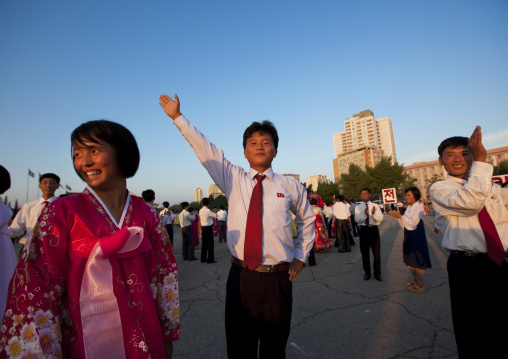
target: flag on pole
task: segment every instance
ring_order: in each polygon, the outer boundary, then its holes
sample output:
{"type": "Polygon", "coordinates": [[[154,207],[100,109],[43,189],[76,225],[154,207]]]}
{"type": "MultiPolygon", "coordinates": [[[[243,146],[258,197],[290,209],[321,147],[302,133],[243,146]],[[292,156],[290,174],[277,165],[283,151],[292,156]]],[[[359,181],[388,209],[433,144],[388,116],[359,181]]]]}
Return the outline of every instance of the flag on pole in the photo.
{"type": "Polygon", "coordinates": [[[34,174],[29,168],[28,170],[28,175],[33,178],[34,178],[34,174]]]}
{"type": "Polygon", "coordinates": [[[71,187],[66,184],[66,186],[65,186],[67,190],[71,191],[73,189],[71,187]]]}

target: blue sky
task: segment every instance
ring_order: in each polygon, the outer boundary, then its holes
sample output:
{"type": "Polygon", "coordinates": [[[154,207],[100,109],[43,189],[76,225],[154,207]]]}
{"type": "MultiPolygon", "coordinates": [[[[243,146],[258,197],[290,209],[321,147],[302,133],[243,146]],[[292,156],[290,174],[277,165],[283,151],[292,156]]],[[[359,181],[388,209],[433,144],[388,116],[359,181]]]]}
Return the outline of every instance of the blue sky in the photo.
{"type": "MultiPolygon", "coordinates": [[[[303,183],[310,175],[323,174],[333,179],[333,133],[344,131],[344,120],[363,110],[371,109],[377,118],[389,116],[393,123],[398,161],[402,163],[437,159],[436,148],[442,139],[455,135],[469,136],[477,124],[482,126],[487,149],[508,145],[508,5],[506,1],[201,1],[78,1],[0,1],[0,116],[1,122],[0,163],[10,171],[13,186],[4,194],[23,203],[26,199],[28,167],[35,173],[56,172],[74,190],[81,190],[85,185],[74,173],[70,156],[70,132],[82,122],[103,118],[122,123],[134,133],[141,151],[141,165],[135,177],[128,180],[128,188],[136,194],[147,188],[155,189],[157,201],[192,201],[195,187],[205,190],[211,180],[188,145],[157,104],[160,93],[179,94],[182,112],[214,143],[223,149],[231,162],[248,168],[242,149],[242,132],[253,121],[269,119],[276,124],[280,137],[279,152],[272,166],[277,173],[299,173],[303,183]]],[[[28,181],[29,201],[36,198],[36,180],[28,181]]]]}

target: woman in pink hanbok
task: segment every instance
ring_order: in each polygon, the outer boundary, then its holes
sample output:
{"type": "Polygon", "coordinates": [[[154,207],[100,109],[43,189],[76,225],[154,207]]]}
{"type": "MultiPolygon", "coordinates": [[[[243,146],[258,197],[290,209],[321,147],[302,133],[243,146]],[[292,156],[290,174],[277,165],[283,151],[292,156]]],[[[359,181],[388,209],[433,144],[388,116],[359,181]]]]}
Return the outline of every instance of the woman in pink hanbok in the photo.
{"type": "Polygon", "coordinates": [[[165,229],[157,212],[127,190],[126,179],[134,175],[139,165],[139,152],[136,141],[128,129],[114,122],[102,120],[84,123],[74,130],[71,136],[72,154],[75,170],[87,185],[83,193],[62,198],[51,203],[41,214],[31,238],[25,247],[10,284],[6,310],[1,327],[0,357],[81,358],[167,358],[172,356],[173,342],[178,339],[180,322],[177,271],[173,250],[165,229]]]}
{"type": "Polygon", "coordinates": [[[316,237],[313,248],[315,250],[323,250],[328,249],[333,247],[333,243],[328,236],[323,218],[323,213],[321,209],[317,204],[316,198],[311,198],[310,202],[316,215],[315,222],[314,220],[315,226],[316,237]]]}

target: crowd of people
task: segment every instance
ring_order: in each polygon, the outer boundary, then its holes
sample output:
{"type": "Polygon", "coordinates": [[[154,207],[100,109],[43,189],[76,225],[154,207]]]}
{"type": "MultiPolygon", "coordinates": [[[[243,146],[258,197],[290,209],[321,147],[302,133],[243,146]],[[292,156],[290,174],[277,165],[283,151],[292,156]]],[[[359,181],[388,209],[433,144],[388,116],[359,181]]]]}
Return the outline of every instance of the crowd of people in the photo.
{"type": "MultiPolygon", "coordinates": [[[[195,247],[201,244],[201,263],[214,264],[214,235],[219,234],[219,242],[225,242],[232,256],[226,288],[225,321],[228,358],[284,358],[293,308],[292,282],[298,278],[306,261],[312,266],[317,265],[314,252],[337,248],[339,253],[349,253],[358,236],[365,280],[382,281],[380,225],[384,218],[381,206],[373,202],[370,188],[361,188],[359,204],[339,194],[322,208],[315,197],[308,198],[306,190],[296,179],[274,173],[271,163],[277,155],[279,136],[271,121],[254,122],[245,130],[243,138],[244,155],[250,165],[249,171],[228,162],[220,148],[216,147],[181,114],[179,98],[160,95],[159,104],[188,142],[211,177],[227,198],[229,213],[223,207],[209,209],[210,199],[203,198],[199,212],[183,201],[181,213],[173,213],[168,202],[163,202],[163,211],[154,209],[155,194],[153,190],[143,191],[141,199],[129,194],[126,181],[136,173],[141,157],[133,134],[121,124],[103,120],[86,122],[75,129],[70,137],[74,170],[87,185],[83,193],[58,199],[54,195],[61,179],[51,172],[40,176],[41,199],[25,204],[9,225],[12,211],[0,202],[1,307],[0,357],[147,358],[171,358],[174,343],[179,337],[180,321],[177,265],[173,249],[175,224],[182,229],[182,260],[196,261],[195,247]],[[18,262],[10,237],[19,237],[25,247],[18,262]]],[[[448,267],[453,323],[460,358],[494,357],[503,351],[503,331],[491,327],[493,318],[507,319],[502,309],[508,298],[506,251],[508,247],[508,191],[491,182],[492,165],[487,163],[479,126],[470,138],[452,137],[442,142],[438,149],[439,159],[449,176],[431,186],[431,198],[436,214],[436,226],[443,234],[443,248],[449,252],[448,267]]],[[[418,187],[405,189],[406,209],[397,208],[388,212],[404,229],[403,260],[413,275],[406,289],[417,292],[425,291],[424,274],[431,264],[423,222],[425,210],[418,187]]],[[[0,165],[0,194],[10,188],[10,174],[0,165]]]]}

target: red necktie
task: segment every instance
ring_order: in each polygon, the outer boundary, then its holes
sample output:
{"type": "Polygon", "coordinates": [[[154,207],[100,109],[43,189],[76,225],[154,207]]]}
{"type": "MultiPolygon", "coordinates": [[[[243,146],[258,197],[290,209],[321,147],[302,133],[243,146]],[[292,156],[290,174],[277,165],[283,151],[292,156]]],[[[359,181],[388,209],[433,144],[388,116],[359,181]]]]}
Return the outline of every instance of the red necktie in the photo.
{"type": "Polygon", "coordinates": [[[49,204],[49,200],[48,202],[47,200],[43,202],[43,207],[41,213],[44,211],[49,204]]]}
{"type": "Polygon", "coordinates": [[[488,212],[484,206],[478,214],[480,225],[484,234],[488,250],[488,256],[495,262],[499,265],[501,265],[505,258],[505,252],[498,233],[496,229],[495,225],[491,217],[488,212]]]}
{"type": "Polygon", "coordinates": [[[262,260],[262,227],[263,189],[262,182],[266,176],[258,174],[254,177],[258,180],[252,192],[248,213],[245,236],[244,253],[244,260],[250,270],[253,270],[259,266],[262,260]]]}

